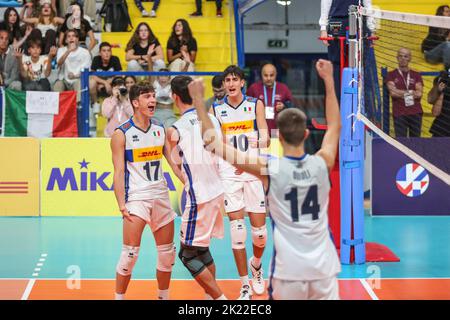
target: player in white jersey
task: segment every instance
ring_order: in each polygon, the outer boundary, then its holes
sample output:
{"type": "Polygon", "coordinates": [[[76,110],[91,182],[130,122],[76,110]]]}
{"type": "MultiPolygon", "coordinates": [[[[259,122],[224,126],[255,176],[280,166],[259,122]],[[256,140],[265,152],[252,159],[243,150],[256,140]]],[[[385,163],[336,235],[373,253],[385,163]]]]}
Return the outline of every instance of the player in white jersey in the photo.
{"type": "MultiPolygon", "coordinates": [[[[224,201],[222,184],[220,178],[218,164],[220,158],[205,150],[199,121],[188,90],[188,84],[193,81],[191,77],[185,76],[176,76],[171,82],[172,96],[182,115],[180,119],[167,129],[168,144],[173,163],[178,165],[182,173],[180,179],[184,184],[184,189],[187,196],[186,206],[182,215],[179,258],[194,278],[205,291],[206,299],[224,300],[225,298],[215,279],[216,268],[209,249],[211,237],[222,238],[224,234],[221,207],[224,201]]],[[[210,116],[216,123],[216,130],[220,135],[220,127],[215,118],[210,116]]]]}
{"type": "Polygon", "coordinates": [[[146,85],[135,85],[130,88],[129,97],[134,110],[134,116],[117,128],[112,136],[111,145],[114,168],[114,190],[118,205],[123,217],[123,243],[122,252],[116,268],[116,299],[123,300],[139,253],[142,231],[148,223],[153,233],[157,248],[157,266],[156,275],[158,283],[158,299],[168,299],[169,293],[168,291],[172,268],[175,260],[176,250],[173,242],[174,232],[174,219],[176,215],[172,209],[170,203],[167,185],[162,172],[162,158],[164,154],[169,161],[167,156],[166,139],[163,126],[152,119],[156,106],[155,90],[150,86],[146,85]]]}
{"type": "MultiPolygon", "coordinates": [[[[266,210],[264,190],[261,181],[255,176],[241,171],[226,162],[221,167],[221,175],[225,190],[225,208],[230,220],[232,247],[235,260],[242,284],[239,299],[247,300],[251,298],[252,293],[248,277],[247,258],[245,246],[247,234],[244,216],[247,211],[250,220],[253,248],[253,256],[249,261],[252,277],[252,283],[253,291],[259,295],[263,294],[265,289],[261,259],[264,250],[267,237],[266,220],[266,210]]],[[[265,116],[265,108],[263,102],[254,98],[243,95],[242,90],[245,83],[243,70],[236,66],[229,66],[223,73],[225,87],[227,94],[223,100],[214,104],[211,111],[221,124],[224,142],[253,157],[258,157],[260,148],[268,147],[270,141],[265,116]]]]}
{"type": "Polygon", "coordinates": [[[335,162],[340,131],[340,116],[338,104],[334,89],[333,72],[332,64],[325,60],[318,60],[316,68],[326,87],[326,116],[328,128],[323,140],[321,148],[315,155],[306,155],[304,151],[304,142],[309,133],[306,127],[306,115],[298,109],[288,109],[281,112],[278,117],[279,139],[283,149],[283,158],[266,160],[263,156],[252,160],[245,154],[223,143],[220,136],[214,136],[213,126],[202,106],[204,88],[202,80],[198,79],[190,85],[189,89],[201,121],[205,144],[216,153],[239,168],[258,177],[264,184],[268,197],[268,204],[273,226],[274,251],[271,261],[269,288],[270,299],[339,299],[337,276],[341,269],[337,253],[329,234],[327,214],[330,188],[329,173],[335,162]]]}

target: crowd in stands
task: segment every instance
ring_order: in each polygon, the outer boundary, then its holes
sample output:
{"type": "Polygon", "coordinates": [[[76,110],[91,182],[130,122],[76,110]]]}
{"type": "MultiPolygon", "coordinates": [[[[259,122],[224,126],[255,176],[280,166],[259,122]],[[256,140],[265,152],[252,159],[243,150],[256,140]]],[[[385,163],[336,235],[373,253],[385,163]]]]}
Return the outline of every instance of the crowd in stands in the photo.
{"type": "MultiPolygon", "coordinates": [[[[81,98],[81,73],[86,68],[96,72],[109,71],[124,71],[120,59],[112,54],[112,45],[106,41],[98,44],[95,37],[93,23],[96,11],[91,8],[95,1],[84,1],[82,5],[78,2],[47,0],[32,0],[26,1],[19,11],[14,8],[6,8],[3,20],[0,24],[0,66],[2,86],[15,90],[44,91],[60,91],[72,90],[76,91],[78,105],[81,98]]],[[[194,72],[198,46],[188,22],[184,19],[177,19],[172,26],[171,34],[164,49],[148,22],[142,22],[136,25],[125,49],[126,71],[175,71],[194,72]]],[[[90,122],[95,120],[95,114],[101,113],[108,121],[104,133],[108,138],[119,123],[126,121],[133,114],[127,93],[132,84],[136,83],[136,77],[105,77],[98,75],[91,75],[89,79],[89,90],[91,103],[90,122]]],[[[163,75],[149,78],[157,93],[157,109],[154,116],[169,128],[176,120],[170,83],[171,77],[163,75]]],[[[257,84],[253,93],[260,95],[262,88],[268,88],[270,102],[276,98],[277,105],[267,107],[275,110],[269,120],[286,105],[280,103],[292,98],[288,88],[281,84],[275,85],[276,72],[274,66],[269,65],[263,69],[262,77],[263,82],[257,84]],[[271,74],[268,82],[265,70],[269,70],[271,74]]],[[[208,109],[215,102],[224,98],[225,94],[222,77],[218,75],[212,79],[214,96],[207,100],[208,109]]],[[[134,0],[143,16],[155,17],[160,1],[154,1],[152,11],[146,12],[140,0],[134,0]]],[[[217,9],[217,16],[222,16],[221,1],[216,1],[217,9]]],[[[201,1],[197,1],[197,13],[201,13],[201,1]]],[[[107,0],[104,5],[110,5],[107,0]]]]}
{"type": "MultiPolygon", "coordinates": [[[[410,48],[400,48],[397,53],[398,68],[389,72],[385,80],[392,103],[392,111],[394,127],[394,132],[396,137],[420,137],[423,132],[422,123],[424,114],[421,102],[424,87],[422,78],[419,72],[413,70],[409,67],[412,57],[410,48]]],[[[433,87],[428,93],[426,101],[432,105],[432,116],[435,117],[431,125],[430,132],[433,137],[450,137],[450,83],[449,79],[450,67],[450,29],[434,27],[430,27],[426,38],[422,41],[421,48],[426,62],[434,64],[443,64],[444,69],[433,81],[433,87]]],[[[450,17],[450,8],[447,4],[437,7],[436,16],[450,17]]]]}

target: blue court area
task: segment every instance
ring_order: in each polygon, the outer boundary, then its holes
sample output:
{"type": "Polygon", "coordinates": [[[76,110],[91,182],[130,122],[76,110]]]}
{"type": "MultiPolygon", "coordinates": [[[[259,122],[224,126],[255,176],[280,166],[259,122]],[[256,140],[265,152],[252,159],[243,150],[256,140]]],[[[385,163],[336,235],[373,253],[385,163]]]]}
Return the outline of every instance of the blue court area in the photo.
{"type": "MultiPolygon", "coordinates": [[[[113,279],[115,275],[115,267],[121,250],[122,232],[121,218],[105,217],[27,217],[23,218],[3,217],[0,220],[0,278],[21,278],[30,279],[40,258],[46,254],[39,271],[34,277],[38,279],[53,278],[66,279],[75,270],[79,270],[81,279],[113,279]]],[[[386,245],[400,258],[401,262],[376,263],[379,273],[374,274],[374,268],[369,267],[374,264],[344,266],[339,278],[366,278],[370,277],[393,278],[450,278],[450,217],[374,217],[366,216],[365,223],[366,241],[377,242],[386,245]]],[[[228,220],[225,218],[225,238],[221,240],[213,240],[211,250],[217,266],[217,279],[238,279],[230,242],[228,220]]],[[[139,259],[133,273],[133,279],[155,279],[156,252],[153,238],[149,228],[144,231],[139,259]]],[[[177,257],[173,273],[173,279],[192,279],[177,257]]],[[[272,249],[272,240],[270,231],[267,249],[263,257],[263,267],[267,272],[272,249]]],[[[175,233],[177,237],[180,227],[180,219],[176,218],[175,233]]],[[[247,254],[251,253],[251,243],[248,235],[247,254]]],[[[178,237],[176,243],[178,248],[178,237]]]]}

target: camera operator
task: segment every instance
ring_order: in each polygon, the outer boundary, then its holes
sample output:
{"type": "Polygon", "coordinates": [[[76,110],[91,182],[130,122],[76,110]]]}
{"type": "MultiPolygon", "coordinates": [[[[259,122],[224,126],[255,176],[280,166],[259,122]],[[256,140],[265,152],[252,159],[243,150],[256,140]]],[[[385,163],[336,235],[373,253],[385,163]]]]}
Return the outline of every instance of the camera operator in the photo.
{"type": "Polygon", "coordinates": [[[102,115],[109,120],[105,128],[105,137],[111,137],[115,129],[121,124],[130,118],[133,114],[133,109],[129,100],[128,91],[127,87],[125,86],[125,82],[124,78],[120,77],[115,77],[112,81],[112,95],[104,100],[102,104],[102,115]]]}
{"type": "Polygon", "coordinates": [[[440,75],[434,79],[433,86],[428,95],[428,103],[433,104],[432,115],[436,117],[430,129],[430,133],[431,133],[433,137],[450,137],[450,83],[449,78],[450,68],[449,71],[441,71],[440,75]]]}

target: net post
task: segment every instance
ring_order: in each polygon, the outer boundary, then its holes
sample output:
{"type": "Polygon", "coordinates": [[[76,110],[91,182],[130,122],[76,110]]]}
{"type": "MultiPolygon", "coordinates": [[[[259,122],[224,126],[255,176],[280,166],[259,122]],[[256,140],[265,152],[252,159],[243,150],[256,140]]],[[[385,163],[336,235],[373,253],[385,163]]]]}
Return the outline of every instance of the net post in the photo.
{"type": "Polygon", "coordinates": [[[364,194],[364,126],[362,122],[357,120],[356,116],[358,109],[359,71],[357,67],[358,51],[357,30],[356,26],[357,12],[357,7],[351,6],[349,10],[350,23],[349,36],[349,68],[345,68],[343,73],[341,93],[341,116],[342,126],[339,146],[340,148],[340,178],[341,200],[341,264],[352,264],[352,249],[354,249],[354,262],[358,264],[365,264],[364,219],[364,210],[363,206],[364,194]]]}
{"type": "Polygon", "coordinates": [[[81,119],[82,117],[81,126],[81,135],[79,136],[85,137],[89,137],[89,111],[90,103],[89,98],[90,100],[89,93],[89,69],[83,69],[81,73],[81,96],[80,100],[81,106],[81,119]]]}

